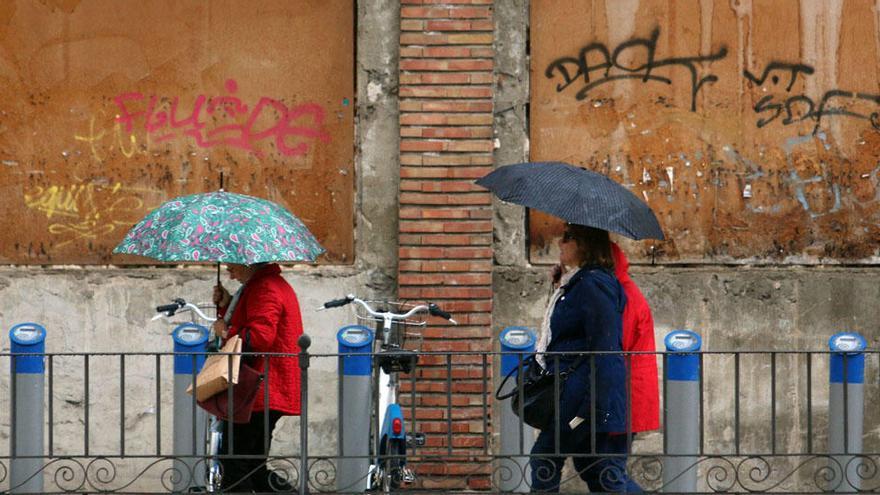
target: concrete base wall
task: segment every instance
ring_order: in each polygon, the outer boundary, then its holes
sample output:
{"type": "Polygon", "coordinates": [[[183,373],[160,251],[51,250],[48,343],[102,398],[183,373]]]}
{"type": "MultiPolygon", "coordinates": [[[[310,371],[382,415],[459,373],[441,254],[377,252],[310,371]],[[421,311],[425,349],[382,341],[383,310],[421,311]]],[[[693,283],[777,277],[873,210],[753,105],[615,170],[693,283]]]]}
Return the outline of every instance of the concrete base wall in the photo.
{"type": "MultiPolygon", "coordinates": [[[[682,267],[638,266],[630,269],[634,280],[641,287],[652,308],[655,321],[655,338],[658,351],[662,350],[665,334],[676,329],[690,329],[702,335],[705,352],[741,351],[827,351],[828,337],[840,331],[860,332],[868,341],[868,349],[876,349],[880,341],[880,283],[880,268],[778,267],[728,267],[724,266],[682,267]]],[[[772,382],[773,358],[764,352],[740,356],[740,451],[751,452],[803,453],[807,451],[807,356],[778,353],[775,359],[775,406],[776,428],[775,447],[771,441],[772,382]]],[[[524,325],[538,329],[550,291],[547,267],[498,267],[495,272],[495,311],[493,318],[496,332],[509,325],[524,325]]],[[[734,357],[730,354],[708,354],[704,356],[704,398],[706,434],[705,452],[730,455],[736,447],[734,357]]],[[[812,445],[814,452],[827,452],[828,376],[828,354],[814,354],[811,361],[812,445]]],[[[880,415],[875,408],[865,407],[865,452],[880,450],[880,415]]],[[[878,403],[878,355],[869,355],[866,361],[866,405],[878,403]]],[[[657,432],[639,435],[634,444],[635,453],[662,453],[662,436],[657,432]]],[[[662,381],[662,359],[658,359],[661,376],[662,381]]],[[[579,479],[570,488],[579,489],[579,479]]],[[[701,470],[701,482],[707,478],[701,470]]]]}
{"type": "MultiPolygon", "coordinates": [[[[209,300],[216,275],[212,269],[99,269],[58,270],[11,268],[0,270],[0,318],[6,331],[16,323],[30,321],[43,324],[48,332],[46,351],[52,353],[173,352],[171,330],[180,322],[188,321],[187,317],[150,322],[157,306],[179,296],[194,302],[209,300]]],[[[171,356],[162,357],[161,364],[162,402],[157,406],[155,398],[155,356],[130,356],[125,361],[125,454],[155,454],[157,411],[161,414],[161,453],[172,454],[173,363],[171,356]]],[[[323,302],[350,293],[362,294],[371,276],[369,272],[348,268],[286,268],[285,276],[299,296],[305,332],[312,337],[312,353],[337,353],[336,330],[355,321],[349,309],[316,312],[323,302]]],[[[82,455],[85,441],[85,376],[83,356],[54,356],[53,361],[53,446],[55,455],[82,455]]],[[[89,455],[120,454],[120,368],[118,356],[94,356],[89,359],[89,455]]],[[[336,452],[337,360],[317,357],[310,366],[310,451],[316,455],[336,452]]],[[[284,418],[273,442],[273,455],[299,455],[298,418],[284,418]]],[[[0,408],[0,456],[8,455],[10,428],[9,407],[0,408]]],[[[9,397],[9,358],[0,360],[0,397],[9,397]]],[[[163,467],[146,472],[139,481],[145,489],[154,487],[163,467]]],[[[127,482],[137,474],[134,461],[118,471],[117,482],[127,482]]],[[[9,340],[4,337],[1,352],[9,352],[9,340]]],[[[46,475],[47,484],[54,478],[54,466],[46,475]]],[[[48,449],[48,429],[45,434],[48,449]]]]}

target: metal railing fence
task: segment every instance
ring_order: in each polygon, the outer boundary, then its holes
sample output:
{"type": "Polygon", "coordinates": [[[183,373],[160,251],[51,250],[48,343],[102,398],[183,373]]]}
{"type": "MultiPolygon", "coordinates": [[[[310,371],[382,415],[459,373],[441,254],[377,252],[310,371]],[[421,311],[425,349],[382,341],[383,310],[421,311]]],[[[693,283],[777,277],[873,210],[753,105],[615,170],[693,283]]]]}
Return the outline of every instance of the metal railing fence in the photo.
{"type": "MultiPolygon", "coordinates": [[[[580,479],[592,474],[610,458],[626,459],[628,475],[647,491],[670,492],[670,459],[687,459],[687,467],[675,469],[696,473],[697,493],[767,492],[825,493],[831,491],[880,492],[880,408],[876,407],[880,393],[880,352],[865,351],[864,382],[842,388],[842,418],[829,416],[841,400],[829,382],[831,352],[805,351],[698,352],[697,421],[690,425],[698,441],[696,452],[676,452],[670,444],[673,431],[623,432],[632,449],[628,455],[601,452],[595,393],[592,398],[586,443],[571,451],[556,420],[553,449],[545,456],[574,458],[579,469],[563,468],[559,482],[561,491],[583,491],[580,479]],[[833,446],[831,431],[837,423],[843,426],[843,447],[833,446]],[[856,419],[864,431],[856,443],[848,433],[856,419]],[[864,406],[853,406],[852,393],[863,394],[864,406]]],[[[0,354],[0,369],[13,371],[0,379],[0,392],[9,406],[0,407],[0,491],[20,491],[9,474],[18,460],[36,460],[40,467],[26,479],[42,478],[43,492],[169,492],[182,485],[201,485],[208,465],[242,458],[223,451],[213,457],[205,453],[196,434],[185,451],[174,451],[173,408],[184,403],[191,416],[190,428],[198,428],[200,411],[193,397],[176,395],[171,378],[175,353],[43,353],[46,380],[38,398],[42,401],[42,446],[35,455],[17,452],[21,433],[16,426],[29,413],[14,405],[25,399],[16,376],[14,354],[0,354]]],[[[400,377],[400,404],[406,419],[405,430],[425,434],[425,445],[409,445],[407,460],[417,479],[406,489],[503,492],[529,490],[533,478],[528,465],[536,431],[519,421],[512,426],[502,418],[511,412],[508,401],[495,401],[501,352],[423,352],[416,370],[400,377]]],[[[383,415],[374,404],[337,404],[345,396],[344,359],[351,355],[307,353],[294,354],[260,354],[270,363],[295,359],[301,374],[302,417],[283,419],[276,432],[267,465],[302,492],[362,492],[370,473],[347,474],[347,486],[340,486],[339,462],[347,458],[376,462],[377,444],[373,441],[367,454],[342,452],[342,436],[371,434],[341,429],[340,409],[369,415],[373,434],[383,415]]],[[[635,354],[655,354],[658,362],[662,425],[671,425],[677,405],[668,374],[670,353],[618,353],[627,364],[635,354]]],[[[597,360],[610,353],[585,353],[592,390],[597,390],[597,360]]],[[[556,376],[553,396],[558,404],[565,386],[556,376]]],[[[573,356],[550,353],[546,359],[558,363],[573,356]]],[[[385,462],[399,457],[391,454],[383,458],[385,462]]],[[[633,424],[630,411],[625,424],[633,424]]]]}

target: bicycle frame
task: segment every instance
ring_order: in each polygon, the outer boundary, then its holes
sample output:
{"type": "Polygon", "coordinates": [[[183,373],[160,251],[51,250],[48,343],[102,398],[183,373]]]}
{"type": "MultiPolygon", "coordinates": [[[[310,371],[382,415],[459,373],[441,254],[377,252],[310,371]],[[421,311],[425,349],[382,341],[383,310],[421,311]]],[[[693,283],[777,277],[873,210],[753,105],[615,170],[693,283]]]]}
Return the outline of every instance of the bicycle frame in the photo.
{"type": "MultiPolygon", "coordinates": [[[[213,415],[206,414],[205,431],[205,492],[212,493],[219,490],[220,486],[221,470],[220,463],[215,459],[219,452],[222,436],[221,421],[213,415]]],[[[193,325],[204,328],[209,335],[211,335],[210,328],[200,324],[197,320],[202,320],[210,324],[217,320],[204,313],[198,305],[187,302],[181,298],[177,298],[170,304],[156,307],[157,313],[151,320],[152,321],[162,318],[170,319],[174,315],[185,312],[190,312],[190,323],[184,323],[177,326],[175,330],[183,325],[189,327],[193,325]]],[[[208,349],[216,351],[218,347],[209,345],[208,349]]]]}
{"type": "Polygon", "coordinates": [[[415,306],[408,311],[400,314],[389,311],[376,311],[366,302],[350,294],[345,298],[327,302],[318,310],[341,306],[354,302],[364,309],[371,319],[379,323],[377,327],[379,352],[374,352],[374,360],[376,383],[376,418],[382,415],[373,440],[373,457],[367,478],[367,490],[375,490],[390,491],[415,481],[414,473],[406,467],[407,455],[407,447],[411,444],[424,445],[424,435],[409,435],[406,431],[403,412],[397,401],[399,371],[411,372],[418,359],[417,354],[404,349],[396,342],[391,341],[394,322],[404,326],[412,316],[425,313],[445,318],[455,325],[456,321],[434,304],[415,306]]]}

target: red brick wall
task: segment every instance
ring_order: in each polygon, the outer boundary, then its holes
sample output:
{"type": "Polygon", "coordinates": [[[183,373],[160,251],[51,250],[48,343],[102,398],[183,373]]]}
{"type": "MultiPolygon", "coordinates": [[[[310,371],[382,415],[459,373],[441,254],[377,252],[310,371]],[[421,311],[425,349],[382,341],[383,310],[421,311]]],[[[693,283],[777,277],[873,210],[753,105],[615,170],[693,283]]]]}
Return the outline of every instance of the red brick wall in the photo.
{"type": "MultiPolygon", "coordinates": [[[[491,351],[492,269],[492,215],[490,194],[472,182],[492,170],[493,150],[493,24],[491,0],[402,0],[400,47],[400,177],[399,298],[434,301],[453,314],[460,326],[452,327],[431,325],[424,330],[423,351],[491,351]]],[[[447,403],[448,368],[445,356],[426,356],[420,362],[417,385],[418,429],[427,435],[428,447],[420,452],[441,452],[448,456],[448,417],[451,411],[453,454],[478,457],[485,450],[483,377],[488,376],[491,389],[491,368],[484,369],[482,356],[460,356],[452,359],[452,403],[447,403]]],[[[487,470],[475,472],[474,462],[442,463],[421,462],[415,469],[427,487],[487,488],[487,470]]]]}

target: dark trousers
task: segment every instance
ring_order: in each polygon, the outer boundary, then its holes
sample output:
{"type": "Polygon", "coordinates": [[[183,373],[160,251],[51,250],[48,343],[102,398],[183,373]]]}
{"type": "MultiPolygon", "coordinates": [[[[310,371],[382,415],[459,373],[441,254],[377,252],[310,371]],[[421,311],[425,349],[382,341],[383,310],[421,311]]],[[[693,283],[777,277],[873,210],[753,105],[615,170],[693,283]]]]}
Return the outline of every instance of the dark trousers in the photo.
{"type": "Polygon", "coordinates": [[[559,492],[562,470],[566,456],[572,456],[575,470],[587,484],[591,493],[643,493],[641,487],[628,476],[626,469],[627,435],[602,433],[596,433],[596,454],[590,455],[591,447],[589,425],[584,423],[573,431],[565,425],[560,433],[560,446],[557,454],[554,437],[554,431],[541,431],[531,451],[531,488],[533,492],[559,492]],[[619,454],[612,456],[603,456],[603,454],[619,454]]]}
{"type": "Polygon", "coordinates": [[[256,411],[252,414],[250,422],[245,424],[235,424],[228,422],[223,422],[223,433],[219,455],[224,456],[229,455],[229,426],[232,425],[233,443],[232,455],[239,456],[249,456],[249,458],[232,458],[222,459],[222,490],[233,492],[273,492],[280,487],[270,485],[269,474],[266,464],[271,436],[277,422],[282,416],[281,412],[270,410],[268,416],[268,439],[266,435],[266,416],[264,411],[256,411]]]}

